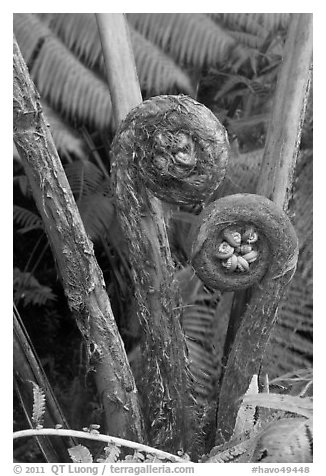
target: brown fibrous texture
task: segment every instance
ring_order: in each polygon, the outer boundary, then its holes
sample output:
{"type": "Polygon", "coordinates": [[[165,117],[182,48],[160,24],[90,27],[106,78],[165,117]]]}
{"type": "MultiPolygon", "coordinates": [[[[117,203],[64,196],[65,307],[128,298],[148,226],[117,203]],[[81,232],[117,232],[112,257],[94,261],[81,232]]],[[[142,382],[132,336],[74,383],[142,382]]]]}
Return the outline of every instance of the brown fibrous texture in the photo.
{"type": "Polygon", "coordinates": [[[210,110],[190,97],[182,95],[176,96],[157,96],[145,101],[130,112],[118,130],[113,147],[118,143],[120,147],[124,147],[123,155],[129,158],[134,168],[135,176],[159,198],[164,201],[177,204],[198,204],[204,202],[218,187],[225,175],[230,150],[226,130],[210,110]]]}
{"type": "Polygon", "coordinates": [[[289,219],[282,209],[277,206],[270,200],[262,196],[251,194],[237,194],[221,198],[207,206],[201,216],[201,221],[194,232],[195,238],[192,248],[192,263],[199,277],[210,287],[226,291],[234,291],[247,288],[262,281],[264,277],[276,278],[288,271],[291,267],[295,269],[298,251],[298,240],[294,229],[289,219]],[[258,239],[255,243],[255,247],[258,253],[257,259],[251,263],[248,272],[231,273],[223,266],[223,262],[216,256],[220,245],[225,240],[223,231],[229,227],[235,228],[242,236],[246,236],[246,231],[251,228],[257,231],[258,239]]]}

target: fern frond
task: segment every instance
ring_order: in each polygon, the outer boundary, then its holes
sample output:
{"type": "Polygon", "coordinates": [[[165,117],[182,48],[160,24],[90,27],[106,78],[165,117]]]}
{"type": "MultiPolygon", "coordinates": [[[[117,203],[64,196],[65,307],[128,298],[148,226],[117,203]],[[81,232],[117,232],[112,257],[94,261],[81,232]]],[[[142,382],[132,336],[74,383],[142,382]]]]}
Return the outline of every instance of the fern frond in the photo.
{"type": "Polygon", "coordinates": [[[238,43],[245,47],[255,50],[258,55],[258,51],[261,47],[263,43],[263,38],[255,34],[248,32],[244,31],[230,30],[229,31],[230,36],[234,38],[236,41],[238,43]]]}
{"type": "Polygon", "coordinates": [[[266,408],[271,408],[287,412],[290,412],[310,418],[312,417],[312,413],[313,405],[311,397],[305,397],[303,398],[295,396],[269,393],[261,393],[253,395],[247,394],[243,397],[243,403],[245,404],[254,405],[266,408]]]}
{"type": "Polygon", "coordinates": [[[312,463],[312,420],[304,420],[300,418],[284,418],[271,423],[263,430],[259,436],[253,456],[252,461],[266,463],[312,463]]]}
{"type": "Polygon", "coordinates": [[[36,382],[31,381],[31,382],[33,386],[33,405],[32,420],[36,427],[41,426],[43,422],[46,406],[46,399],[45,395],[44,390],[35,383],[36,382]]]}
{"type": "MultiPolygon", "coordinates": [[[[236,86],[241,85],[241,84],[248,88],[253,92],[252,87],[252,82],[245,77],[246,76],[238,75],[229,75],[228,79],[225,82],[225,83],[220,89],[215,96],[214,99],[217,100],[225,95],[236,86]]],[[[237,95],[241,94],[239,93],[241,92],[237,91],[237,95]]]]}
{"type": "Polygon", "coordinates": [[[20,233],[25,233],[32,230],[39,229],[43,230],[43,223],[39,215],[23,207],[14,204],[13,209],[13,217],[14,221],[21,227],[19,230],[20,233]]]}
{"type": "Polygon", "coordinates": [[[286,28],[289,24],[291,16],[291,14],[289,13],[263,13],[259,14],[256,15],[259,15],[259,19],[264,26],[271,32],[277,30],[281,28],[286,28]]]}
{"type": "Polygon", "coordinates": [[[22,175],[17,175],[13,177],[13,183],[18,185],[22,194],[26,197],[31,197],[32,195],[32,191],[30,186],[29,181],[26,175],[24,174],[22,175]]]}
{"type": "Polygon", "coordinates": [[[303,397],[312,396],[313,392],[313,372],[311,367],[306,369],[301,369],[290,372],[280,376],[272,380],[269,384],[277,387],[275,388],[281,389],[281,393],[285,392],[288,394],[303,397]]]}
{"type": "Polygon", "coordinates": [[[42,101],[43,110],[46,118],[49,122],[51,127],[51,132],[57,149],[61,158],[65,158],[71,163],[72,157],[82,161],[86,161],[87,157],[85,148],[85,144],[83,140],[73,128],[67,123],[63,121],[63,120],[57,112],[47,104],[45,100],[42,101]]]}
{"type": "Polygon", "coordinates": [[[103,173],[96,165],[89,161],[85,163],[80,161],[75,161],[65,166],[65,171],[71,188],[76,200],[77,205],[87,233],[92,240],[95,241],[108,235],[114,216],[114,210],[113,199],[110,192],[110,185],[103,173]]]}
{"type": "Polygon", "coordinates": [[[164,52],[147,40],[130,25],[131,38],[135,56],[136,66],[139,77],[141,88],[147,91],[147,95],[154,94],[183,92],[193,96],[194,93],[189,76],[167,55],[164,52]]]}
{"type": "Polygon", "coordinates": [[[93,458],[89,450],[85,446],[81,445],[76,446],[68,449],[69,454],[71,458],[74,463],[91,463],[93,462],[93,458]]]}
{"type": "Polygon", "coordinates": [[[221,13],[217,14],[210,14],[215,20],[231,29],[244,31],[263,38],[267,36],[270,32],[287,27],[289,23],[291,14],[287,13],[221,13]]]}
{"type": "Polygon", "coordinates": [[[170,54],[181,64],[200,68],[204,66],[213,65],[222,63],[235,45],[235,41],[224,29],[220,27],[204,14],[178,13],[130,13],[128,17],[129,22],[142,34],[148,39],[163,49],[166,53],[170,54]]]}
{"type": "Polygon", "coordinates": [[[108,192],[109,188],[109,184],[104,176],[102,171],[93,162],[84,162],[75,160],[74,162],[65,165],[65,172],[71,188],[77,202],[83,197],[101,191],[108,192]]]}
{"type": "Polygon", "coordinates": [[[24,57],[30,53],[31,47],[31,42],[24,43],[25,36],[21,35],[21,25],[31,33],[44,41],[33,64],[31,75],[37,86],[40,93],[53,107],[58,108],[73,122],[78,121],[89,125],[103,131],[110,125],[112,118],[112,108],[109,91],[107,84],[94,73],[83,65],[71,52],[34,14],[14,14],[14,29],[16,37],[24,57]]]}
{"type": "MultiPolygon", "coordinates": [[[[151,42],[147,40],[130,25],[129,29],[140,85],[142,90],[146,90],[147,95],[174,92],[182,92],[190,94],[192,90],[190,79],[186,73],[168,56],[151,42]]],[[[96,68],[104,78],[106,74],[103,58],[102,50],[99,38],[95,15],[86,13],[87,14],[42,14],[41,18],[48,23],[52,31],[56,33],[66,45],[70,49],[84,62],[87,67],[92,68],[96,68]]]]}
{"type": "Polygon", "coordinates": [[[105,454],[104,458],[102,458],[97,462],[104,463],[115,463],[118,461],[120,453],[121,453],[121,448],[118,446],[114,444],[109,443],[104,449],[105,454]]]}
{"type": "Polygon", "coordinates": [[[245,32],[250,34],[261,38],[265,38],[269,33],[266,27],[263,26],[259,20],[259,15],[252,13],[220,13],[216,14],[209,14],[219,24],[224,26],[231,30],[240,31],[245,32]]]}
{"type": "Polygon", "coordinates": [[[18,268],[14,268],[14,274],[13,272],[14,282],[14,299],[15,303],[21,300],[24,306],[31,304],[40,306],[46,304],[48,301],[52,301],[56,300],[56,296],[53,293],[50,287],[42,285],[31,273],[27,272],[21,272],[18,268]]]}
{"type": "Polygon", "coordinates": [[[114,210],[113,199],[106,196],[100,193],[95,193],[83,198],[78,204],[79,211],[87,233],[93,242],[104,237],[109,233],[114,217],[114,210]]]}
{"type": "MultiPolygon", "coordinates": [[[[234,428],[232,438],[237,437],[242,433],[252,430],[255,424],[255,420],[254,419],[256,411],[256,406],[250,402],[242,400],[240,407],[238,411],[234,428]]],[[[245,395],[257,395],[259,391],[258,388],[258,375],[253,375],[251,382],[245,395]]]]}

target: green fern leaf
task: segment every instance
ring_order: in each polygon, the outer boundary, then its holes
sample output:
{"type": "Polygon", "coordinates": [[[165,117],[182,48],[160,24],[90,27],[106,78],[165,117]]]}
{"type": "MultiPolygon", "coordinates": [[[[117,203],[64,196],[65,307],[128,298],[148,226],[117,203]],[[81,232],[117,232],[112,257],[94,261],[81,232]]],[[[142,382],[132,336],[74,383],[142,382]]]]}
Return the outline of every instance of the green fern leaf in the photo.
{"type": "Polygon", "coordinates": [[[85,446],[81,445],[76,446],[68,449],[69,454],[71,458],[74,463],[91,463],[93,462],[93,458],[89,450],[85,446]]]}
{"type": "Polygon", "coordinates": [[[34,423],[36,427],[41,426],[42,426],[46,405],[46,399],[44,391],[34,382],[32,380],[31,382],[33,386],[33,405],[32,420],[34,423]]]}

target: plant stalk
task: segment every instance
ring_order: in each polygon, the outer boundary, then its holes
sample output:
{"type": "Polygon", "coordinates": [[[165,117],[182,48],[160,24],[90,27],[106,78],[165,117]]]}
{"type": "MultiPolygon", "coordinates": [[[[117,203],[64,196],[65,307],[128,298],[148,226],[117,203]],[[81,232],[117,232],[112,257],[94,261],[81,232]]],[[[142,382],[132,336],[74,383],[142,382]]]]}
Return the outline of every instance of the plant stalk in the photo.
{"type": "Polygon", "coordinates": [[[112,434],[143,442],[144,438],[143,422],[138,400],[137,390],[122,341],[115,322],[102,273],[94,256],[93,246],[86,233],[49,129],[49,125],[44,118],[38,92],[29,76],[27,68],[14,38],[14,140],[32,189],[35,201],[42,218],[58,267],[69,306],[75,317],[78,326],[86,342],[91,366],[95,372],[95,377],[99,394],[102,400],[105,411],[107,431],[112,434]]]}
{"type": "MultiPolygon", "coordinates": [[[[271,120],[269,126],[261,169],[256,191],[257,195],[264,195],[286,211],[291,197],[294,172],[298,153],[306,104],[308,97],[311,73],[312,53],[312,14],[293,14],[289,29],[284,52],[284,60],[279,74],[271,120]]],[[[246,391],[253,373],[258,374],[268,340],[273,330],[277,315],[277,308],[290,279],[280,278],[276,281],[270,281],[260,289],[254,287],[250,301],[239,306],[235,303],[243,299],[244,292],[235,293],[234,306],[238,311],[230,315],[230,325],[238,330],[232,346],[228,344],[228,361],[222,381],[219,399],[216,443],[220,443],[231,436],[239,404],[239,400],[246,391]],[[248,347],[252,347],[252,351],[248,353],[248,347]]]]}
{"type": "MultiPolygon", "coordinates": [[[[114,155],[115,167],[112,173],[116,180],[117,208],[119,218],[128,245],[134,283],[138,317],[143,330],[143,373],[146,383],[140,386],[140,390],[146,411],[149,436],[152,444],[170,450],[176,446],[185,450],[191,434],[184,428],[190,428],[191,413],[186,408],[190,401],[185,340],[180,325],[180,318],[182,311],[179,291],[174,280],[174,269],[165,224],[165,214],[161,202],[149,191],[145,191],[147,199],[143,199],[136,187],[135,178],[130,172],[129,158],[114,155]],[[140,213],[139,202],[142,208],[140,213]]],[[[117,126],[133,108],[142,102],[141,94],[126,20],[122,14],[96,14],[102,45],[115,120],[117,126]]]]}

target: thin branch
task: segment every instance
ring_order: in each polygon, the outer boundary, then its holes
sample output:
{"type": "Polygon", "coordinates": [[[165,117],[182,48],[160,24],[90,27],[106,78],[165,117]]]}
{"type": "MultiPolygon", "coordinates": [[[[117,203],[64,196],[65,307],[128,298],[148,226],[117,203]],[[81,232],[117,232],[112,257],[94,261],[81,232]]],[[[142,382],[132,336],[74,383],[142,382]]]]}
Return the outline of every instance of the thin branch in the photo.
{"type": "Polygon", "coordinates": [[[44,118],[38,92],[29,76],[27,68],[14,37],[14,140],[32,189],[35,201],[42,218],[58,267],[70,308],[73,312],[78,326],[86,341],[90,362],[95,371],[97,386],[105,409],[107,429],[110,433],[129,437],[142,442],[144,438],[143,426],[136,387],[121,338],[117,328],[106,291],[103,276],[94,255],[93,246],[86,233],[68,182],[58,155],[49,129],[49,125],[44,118]]]}
{"type": "Polygon", "coordinates": [[[184,463],[187,461],[182,458],[166,452],[136,442],[123,439],[102,434],[93,433],[89,433],[81,431],[47,428],[40,429],[24,430],[14,432],[13,437],[15,439],[25,437],[46,435],[61,436],[65,436],[102,442],[114,444],[118,446],[122,446],[155,455],[161,458],[165,458],[177,462],[184,463]]]}
{"type": "Polygon", "coordinates": [[[143,101],[142,100],[132,48],[129,33],[128,26],[123,14],[116,13],[96,14],[106,68],[115,121],[117,125],[122,121],[131,109],[143,101]]]}

